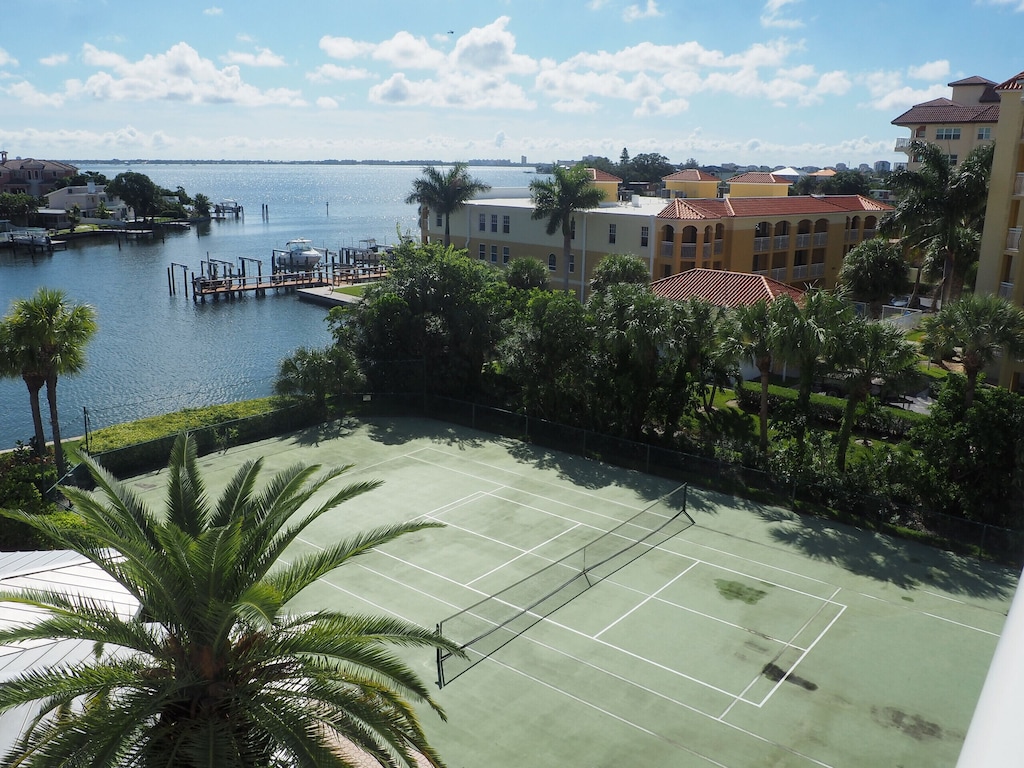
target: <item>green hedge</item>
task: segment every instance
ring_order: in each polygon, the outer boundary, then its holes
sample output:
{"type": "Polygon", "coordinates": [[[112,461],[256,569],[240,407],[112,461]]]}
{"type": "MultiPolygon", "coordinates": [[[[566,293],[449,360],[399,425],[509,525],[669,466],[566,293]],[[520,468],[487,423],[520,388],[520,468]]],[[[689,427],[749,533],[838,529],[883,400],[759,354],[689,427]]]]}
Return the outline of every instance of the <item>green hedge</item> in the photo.
{"type": "MultiPolygon", "coordinates": [[[[881,406],[860,410],[854,427],[859,431],[871,433],[898,440],[905,439],[912,428],[926,418],[924,414],[887,406],[881,406]]],[[[809,405],[809,419],[811,423],[830,428],[838,428],[842,421],[847,400],[812,393],[809,405]]],[[[759,382],[745,382],[737,390],[737,403],[747,412],[757,412],[760,407],[761,386],[759,382]]],[[[798,392],[793,388],[769,385],[769,412],[777,412],[781,408],[795,405],[798,392]]]]}

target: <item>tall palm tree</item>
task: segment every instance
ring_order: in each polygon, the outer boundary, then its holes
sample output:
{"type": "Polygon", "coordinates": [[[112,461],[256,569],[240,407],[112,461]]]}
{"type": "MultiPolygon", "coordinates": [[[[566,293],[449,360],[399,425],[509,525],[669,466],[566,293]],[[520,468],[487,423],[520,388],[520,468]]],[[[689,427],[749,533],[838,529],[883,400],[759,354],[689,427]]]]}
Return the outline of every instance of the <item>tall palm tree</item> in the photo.
{"type": "Polygon", "coordinates": [[[907,341],[901,328],[891,323],[870,321],[854,318],[843,324],[839,333],[838,357],[842,365],[847,385],[847,400],[841,425],[836,437],[837,450],[836,466],[839,471],[845,471],[848,448],[858,407],[870,396],[872,389],[878,379],[889,385],[896,384],[907,379],[915,373],[918,359],[917,350],[913,344],[907,341]]]}
{"type": "Polygon", "coordinates": [[[901,247],[886,238],[876,237],[858,244],[845,256],[839,274],[839,282],[843,291],[848,291],[853,298],[867,302],[871,319],[880,319],[883,305],[893,296],[904,292],[909,284],[907,273],[908,266],[901,247]]]}
{"type": "Polygon", "coordinates": [[[468,164],[460,162],[455,164],[445,173],[433,167],[423,167],[423,177],[414,180],[412,192],[407,196],[405,202],[411,204],[416,203],[444,216],[445,224],[444,246],[450,246],[450,215],[463,207],[466,202],[478,194],[490,190],[491,186],[469,175],[468,164]]]}
{"type": "Polygon", "coordinates": [[[734,357],[739,360],[746,359],[751,360],[760,373],[759,450],[763,455],[768,449],[768,407],[770,378],[783,327],[777,321],[779,310],[774,309],[774,304],[762,299],[753,304],[737,306],[732,312],[731,320],[733,324],[728,343],[734,357]]]}
{"type": "Polygon", "coordinates": [[[926,350],[939,353],[958,350],[966,379],[963,404],[969,408],[973,402],[978,376],[1001,352],[1018,358],[1024,355],[1024,311],[999,297],[990,295],[964,294],[958,301],[943,306],[937,314],[924,318],[923,325],[925,336],[923,344],[926,350]]]}
{"type": "Polygon", "coordinates": [[[993,155],[993,144],[981,145],[972,150],[960,165],[951,167],[947,156],[939,145],[915,140],[911,145],[911,152],[921,159],[920,171],[898,170],[889,176],[889,186],[900,198],[895,210],[881,222],[883,234],[900,236],[906,248],[920,248],[924,253],[933,273],[942,273],[942,301],[955,300],[961,295],[966,272],[978,255],[979,234],[983,225],[989,179],[993,155]]]}
{"type": "Polygon", "coordinates": [[[140,612],[128,617],[102,602],[58,591],[7,592],[0,600],[34,606],[48,613],[38,623],[0,630],[0,645],[22,641],[68,639],[95,643],[95,653],[80,661],[35,668],[0,683],[0,712],[27,705],[38,711],[20,740],[4,758],[4,765],[63,766],[142,766],[146,768],[237,768],[351,766],[339,753],[341,743],[387,768],[415,765],[414,751],[436,766],[444,765],[428,742],[410,701],[422,702],[445,717],[417,676],[388,647],[449,649],[453,646],[435,633],[398,619],[346,614],[324,608],[307,613],[289,613],[290,602],[311,584],[357,557],[404,534],[436,526],[429,522],[379,527],[309,554],[285,557],[287,548],[316,520],[345,501],[376,487],[376,481],[327,488],[347,467],[318,473],[319,466],[294,466],[277,474],[262,490],[256,488],[262,460],[243,463],[216,502],[207,495],[193,439],[184,434],[177,439],[170,458],[165,509],[156,513],[91,459],[85,460],[99,489],[94,495],[71,487],[63,490],[85,522],[84,528],[56,528],[44,518],[16,512],[3,513],[45,532],[61,545],[81,552],[139,602],[140,612]]]}
{"type": "Polygon", "coordinates": [[[569,290],[569,265],[571,250],[574,217],[577,212],[597,207],[603,199],[603,192],[591,183],[589,172],[583,164],[578,164],[569,170],[556,165],[553,169],[553,179],[533,180],[530,185],[534,208],[530,218],[536,220],[547,219],[546,233],[550,236],[560,230],[563,237],[563,251],[562,256],[565,290],[569,290]]]}
{"type": "Polygon", "coordinates": [[[21,348],[26,360],[34,360],[44,375],[54,449],[55,464],[59,478],[65,474],[66,466],[62,447],[57,400],[57,377],[78,374],[85,366],[84,348],[96,331],[95,311],[91,305],[71,303],[63,290],[40,287],[30,299],[15,300],[7,320],[16,345],[21,348]]]}
{"type": "Polygon", "coordinates": [[[45,454],[46,440],[43,425],[39,395],[46,381],[46,375],[40,362],[35,348],[24,343],[10,321],[10,316],[6,316],[0,322],[0,378],[12,378],[21,377],[28,389],[34,430],[32,450],[38,458],[45,454]]]}

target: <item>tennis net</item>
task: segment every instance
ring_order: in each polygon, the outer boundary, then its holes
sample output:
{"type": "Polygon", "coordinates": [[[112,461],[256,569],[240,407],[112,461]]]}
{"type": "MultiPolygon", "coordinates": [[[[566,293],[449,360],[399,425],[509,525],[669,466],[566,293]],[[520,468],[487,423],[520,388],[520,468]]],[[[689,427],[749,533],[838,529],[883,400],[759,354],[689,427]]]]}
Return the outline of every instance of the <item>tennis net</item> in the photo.
{"type": "Polygon", "coordinates": [[[687,486],[683,485],[586,545],[508,587],[437,623],[437,631],[458,644],[461,655],[439,649],[437,653],[438,686],[443,687],[518,636],[590,588],[653,548],[658,546],[695,523],[687,512],[687,486]]]}

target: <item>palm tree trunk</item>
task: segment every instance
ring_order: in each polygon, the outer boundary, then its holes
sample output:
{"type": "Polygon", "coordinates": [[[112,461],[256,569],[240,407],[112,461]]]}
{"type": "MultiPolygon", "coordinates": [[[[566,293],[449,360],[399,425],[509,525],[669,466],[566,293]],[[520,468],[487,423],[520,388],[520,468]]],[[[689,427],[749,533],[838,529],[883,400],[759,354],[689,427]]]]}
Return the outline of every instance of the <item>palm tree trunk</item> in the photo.
{"type": "Polygon", "coordinates": [[[847,452],[856,415],[856,410],[861,399],[859,395],[851,392],[847,400],[842,423],[836,441],[837,450],[836,457],[836,467],[839,472],[845,472],[846,466],[847,452]]]}
{"type": "Polygon", "coordinates": [[[759,449],[762,454],[766,454],[768,449],[768,411],[769,389],[769,369],[761,368],[761,391],[759,421],[760,425],[759,449]]]}
{"type": "Polygon", "coordinates": [[[446,248],[450,246],[450,214],[445,214],[445,227],[444,244],[446,248]]]}
{"type": "Polygon", "coordinates": [[[966,410],[972,406],[976,388],[977,379],[979,372],[977,368],[965,366],[964,371],[966,379],[964,394],[964,404],[966,410]]]}
{"type": "Polygon", "coordinates": [[[46,381],[46,390],[50,413],[51,429],[53,437],[55,466],[57,471],[58,480],[64,477],[66,470],[60,432],[57,404],[57,375],[49,375],[46,381]]]}
{"type": "Polygon", "coordinates": [[[34,444],[33,449],[36,456],[40,458],[45,455],[46,445],[46,440],[42,420],[39,394],[45,380],[41,377],[23,376],[30,396],[30,402],[34,431],[34,444]]]}

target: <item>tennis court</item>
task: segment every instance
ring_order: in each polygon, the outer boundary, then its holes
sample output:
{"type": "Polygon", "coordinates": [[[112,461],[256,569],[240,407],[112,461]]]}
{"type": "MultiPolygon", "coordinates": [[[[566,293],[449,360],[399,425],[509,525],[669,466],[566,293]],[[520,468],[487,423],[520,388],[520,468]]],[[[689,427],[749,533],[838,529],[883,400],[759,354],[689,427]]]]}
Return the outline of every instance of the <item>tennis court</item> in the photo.
{"type": "MultiPolygon", "coordinates": [[[[392,614],[431,627],[508,588],[541,601],[528,622],[509,622],[500,643],[485,641],[467,647],[468,659],[435,695],[450,716],[447,724],[425,714],[428,734],[452,768],[682,766],[954,766],[1018,579],[1012,572],[921,546],[823,522],[672,482],[430,420],[374,419],[252,444],[201,459],[212,486],[225,482],[240,461],[263,455],[267,474],[296,462],[357,465],[341,481],[379,477],[384,485],[344,505],[311,527],[294,554],[378,524],[418,518],[441,521],[447,527],[423,531],[354,562],[299,597],[297,610],[319,607],[392,614]],[[544,604],[556,581],[529,579],[560,561],[567,564],[608,531],[621,539],[622,555],[585,585],[544,604]],[[638,513],[675,521],[650,538],[657,524],[635,529],[638,513]]],[[[160,504],[165,473],[152,473],[130,481],[153,504],[160,504]]],[[[425,679],[438,680],[438,659],[427,655],[408,658],[425,679]]],[[[482,634],[453,620],[444,629],[461,643],[482,634]]]]}

